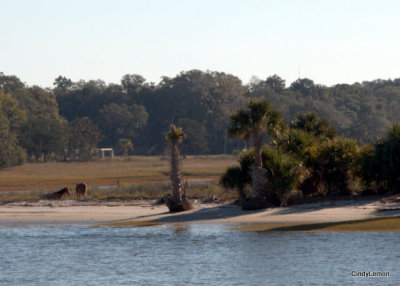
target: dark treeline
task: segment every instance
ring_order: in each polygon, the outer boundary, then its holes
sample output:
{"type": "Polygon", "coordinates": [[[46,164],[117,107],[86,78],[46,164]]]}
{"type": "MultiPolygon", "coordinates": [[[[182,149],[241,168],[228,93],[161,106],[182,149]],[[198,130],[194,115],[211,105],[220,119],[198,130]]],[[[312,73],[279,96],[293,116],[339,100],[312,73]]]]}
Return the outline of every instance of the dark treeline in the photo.
{"type": "Polygon", "coordinates": [[[70,122],[86,116],[101,129],[102,139],[99,146],[118,147],[118,141],[122,138],[130,138],[134,144],[134,154],[162,154],[166,148],[164,134],[172,123],[182,127],[188,135],[183,147],[183,152],[187,154],[226,153],[243,146],[228,140],[226,133],[230,114],[247,100],[246,88],[238,78],[224,73],[204,72],[193,70],[181,74],[173,78],[163,77],[158,85],[146,82],[144,78],[139,75],[125,75],[121,80],[121,84],[113,84],[105,85],[103,81],[74,82],[62,77],[56,78],[54,92],[58,103],[61,116],[70,122]]]}
{"type": "Polygon", "coordinates": [[[339,135],[354,138],[361,144],[375,141],[377,137],[382,136],[390,123],[400,121],[400,79],[392,80],[381,80],[351,84],[339,84],[331,87],[315,84],[311,79],[299,79],[287,87],[285,80],[275,75],[263,80],[253,80],[245,86],[237,76],[218,72],[191,70],[180,74],[172,78],[165,77],[157,84],[147,82],[141,75],[124,75],[119,84],[106,84],[100,80],[81,81],[75,82],[63,76],[56,78],[52,89],[26,85],[18,77],[0,74],[0,166],[15,165],[25,159],[32,161],[65,160],[71,157],[75,150],[80,150],[78,160],[89,160],[95,147],[113,147],[122,154],[126,153],[148,155],[164,153],[166,147],[164,135],[172,123],[183,128],[188,137],[182,145],[183,154],[207,154],[230,153],[247,147],[245,141],[228,137],[227,133],[231,113],[244,106],[251,98],[263,98],[268,100],[284,115],[284,120],[288,123],[298,114],[313,111],[328,120],[330,125],[336,128],[339,135]]]}

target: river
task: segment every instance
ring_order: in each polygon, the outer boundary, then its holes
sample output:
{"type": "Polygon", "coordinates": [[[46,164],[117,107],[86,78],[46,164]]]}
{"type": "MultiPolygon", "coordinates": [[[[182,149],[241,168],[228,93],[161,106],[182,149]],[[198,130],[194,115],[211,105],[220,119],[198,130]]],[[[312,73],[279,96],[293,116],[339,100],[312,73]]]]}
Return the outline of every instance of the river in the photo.
{"type": "Polygon", "coordinates": [[[2,224],[0,228],[0,285],[175,285],[355,285],[400,285],[400,232],[357,232],[353,233],[329,232],[252,232],[232,230],[231,225],[211,224],[164,225],[155,227],[120,228],[104,227],[90,227],[74,224],[48,224],[10,225],[2,224]],[[365,271],[370,274],[380,271],[390,274],[386,277],[358,277],[365,271]]]}

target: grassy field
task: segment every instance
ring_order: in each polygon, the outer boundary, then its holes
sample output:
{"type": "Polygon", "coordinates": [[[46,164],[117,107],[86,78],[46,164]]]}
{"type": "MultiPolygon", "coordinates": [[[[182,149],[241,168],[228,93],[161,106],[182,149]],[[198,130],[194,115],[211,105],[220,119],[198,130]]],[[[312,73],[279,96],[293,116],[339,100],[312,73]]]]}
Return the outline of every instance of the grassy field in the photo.
{"type": "MultiPolygon", "coordinates": [[[[74,190],[76,184],[80,182],[86,182],[91,189],[96,191],[91,194],[93,199],[102,199],[115,196],[119,198],[148,198],[168,192],[165,182],[169,182],[169,162],[159,156],[133,156],[124,160],[117,158],[111,161],[76,162],[66,163],[60,162],[30,163],[4,170],[0,172],[0,197],[1,201],[10,196],[1,193],[1,191],[30,190],[57,190],[67,186],[74,190]],[[94,186],[117,186],[116,189],[103,190],[94,186]]],[[[212,185],[193,188],[192,194],[196,197],[196,193],[210,192],[210,187],[214,193],[220,191],[216,185],[226,168],[238,164],[232,155],[212,155],[208,156],[187,156],[182,162],[182,169],[186,180],[203,181],[208,181],[212,185]]],[[[19,198],[33,199],[38,197],[38,192],[24,192],[19,198]]]]}

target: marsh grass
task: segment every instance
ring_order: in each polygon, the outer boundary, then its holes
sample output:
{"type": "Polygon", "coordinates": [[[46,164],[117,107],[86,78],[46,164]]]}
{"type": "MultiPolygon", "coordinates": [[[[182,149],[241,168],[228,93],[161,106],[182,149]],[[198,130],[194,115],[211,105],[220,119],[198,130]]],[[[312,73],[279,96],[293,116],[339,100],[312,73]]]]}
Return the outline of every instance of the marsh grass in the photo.
{"type": "Polygon", "coordinates": [[[170,187],[168,184],[155,182],[153,183],[141,184],[125,185],[121,185],[109,188],[105,188],[93,187],[89,189],[88,199],[101,200],[149,200],[158,199],[170,192],[170,187]]]}
{"type": "Polygon", "coordinates": [[[237,193],[232,191],[233,192],[230,192],[226,190],[221,186],[216,184],[208,184],[210,185],[206,185],[196,186],[190,187],[188,193],[189,199],[195,199],[202,200],[209,199],[215,197],[216,197],[217,201],[221,202],[232,201],[236,199],[237,197],[237,193]]]}
{"type": "MultiPolygon", "coordinates": [[[[68,186],[72,193],[70,197],[65,199],[77,200],[98,201],[121,200],[121,201],[144,200],[158,200],[167,194],[171,194],[171,187],[169,183],[161,182],[153,182],[141,184],[125,185],[102,187],[89,187],[88,194],[86,198],[78,200],[75,193],[74,186],[68,186]]],[[[232,192],[227,192],[220,186],[214,183],[209,183],[209,184],[190,186],[188,191],[189,199],[192,200],[199,200],[201,201],[216,197],[218,201],[230,201],[236,199],[236,193],[232,192]]],[[[50,193],[56,191],[55,189],[44,189],[46,190],[18,191],[8,191],[0,192],[0,202],[4,203],[26,201],[37,201],[42,199],[41,196],[46,193],[50,193]]]]}
{"type": "Polygon", "coordinates": [[[40,200],[41,195],[42,195],[46,193],[54,192],[51,190],[34,190],[30,191],[15,191],[9,192],[3,191],[5,192],[0,192],[0,202],[5,203],[11,202],[26,201],[35,201],[40,200]]]}
{"type": "MultiPolygon", "coordinates": [[[[167,194],[171,194],[171,186],[167,183],[156,183],[139,184],[120,186],[113,188],[104,188],[106,189],[95,187],[89,189],[89,194],[88,199],[101,200],[158,200],[167,194]]],[[[220,186],[212,183],[207,185],[193,186],[189,187],[188,194],[190,200],[205,200],[214,196],[220,201],[234,200],[237,195],[233,192],[227,192],[220,186]]]]}
{"type": "Polygon", "coordinates": [[[257,231],[261,232],[268,231],[296,231],[319,232],[355,232],[368,231],[372,232],[379,231],[400,231],[400,216],[395,217],[377,218],[364,220],[360,220],[337,222],[327,223],[305,224],[258,224],[241,226],[234,228],[235,230],[248,231],[257,231]]]}
{"type": "MultiPolygon", "coordinates": [[[[0,172],[0,191],[19,190],[60,189],[66,186],[73,186],[73,190],[76,183],[84,182],[91,186],[129,185],[168,181],[170,179],[169,174],[169,164],[167,160],[161,160],[161,156],[131,156],[124,160],[118,157],[114,160],[66,163],[62,162],[29,163],[4,170],[0,172]]],[[[182,160],[182,168],[185,173],[185,179],[199,179],[217,182],[227,167],[237,164],[234,158],[229,155],[210,155],[208,156],[186,156],[186,159],[182,160]]]]}

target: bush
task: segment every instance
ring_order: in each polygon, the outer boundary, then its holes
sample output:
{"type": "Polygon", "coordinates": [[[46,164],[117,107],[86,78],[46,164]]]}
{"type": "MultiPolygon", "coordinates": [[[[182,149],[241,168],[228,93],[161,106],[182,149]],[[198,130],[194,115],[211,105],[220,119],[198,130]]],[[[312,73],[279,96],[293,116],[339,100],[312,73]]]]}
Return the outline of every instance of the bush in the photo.
{"type": "Polygon", "coordinates": [[[278,199],[281,206],[287,206],[288,200],[290,195],[296,193],[299,185],[305,179],[306,171],[299,160],[277,148],[267,147],[262,149],[264,156],[263,165],[266,170],[267,184],[266,182],[267,189],[266,198],[273,203],[278,199]]]}
{"type": "Polygon", "coordinates": [[[317,149],[315,153],[311,153],[306,164],[311,170],[311,177],[312,185],[317,186],[322,184],[325,186],[327,195],[332,195],[336,194],[341,195],[350,195],[349,182],[357,173],[357,166],[358,146],[355,140],[344,138],[337,138],[337,139],[323,143],[317,149]]]}
{"type": "MultiPolygon", "coordinates": [[[[287,205],[288,196],[291,191],[295,191],[305,177],[305,168],[303,168],[300,161],[293,156],[284,152],[279,148],[264,146],[262,149],[262,160],[266,175],[266,183],[263,197],[272,204],[279,205],[287,205]]],[[[251,167],[254,161],[254,150],[251,149],[242,153],[239,158],[240,167],[234,167],[228,168],[226,172],[221,178],[221,184],[226,188],[233,189],[237,189],[243,204],[244,210],[248,204],[249,209],[254,209],[254,205],[265,204],[261,202],[256,202],[250,199],[247,190],[251,183],[251,177],[250,175],[251,167]]]]}
{"type": "Polygon", "coordinates": [[[320,142],[320,140],[311,134],[306,132],[302,130],[291,129],[283,139],[279,143],[279,147],[297,157],[302,160],[305,160],[307,156],[307,152],[310,147],[314,146],[320,142]]]}
{"type": "Polygon", "coordinates": [[[221,177],[220,182],[222,186],[228,189],[235,189],[239,192],[239,196],[242,200],[246,199],[247,195],[245,191],[246,176],[242,170],[241,167],[231,167],[229,168],[228,168],[225,174],[221,177]]]}

